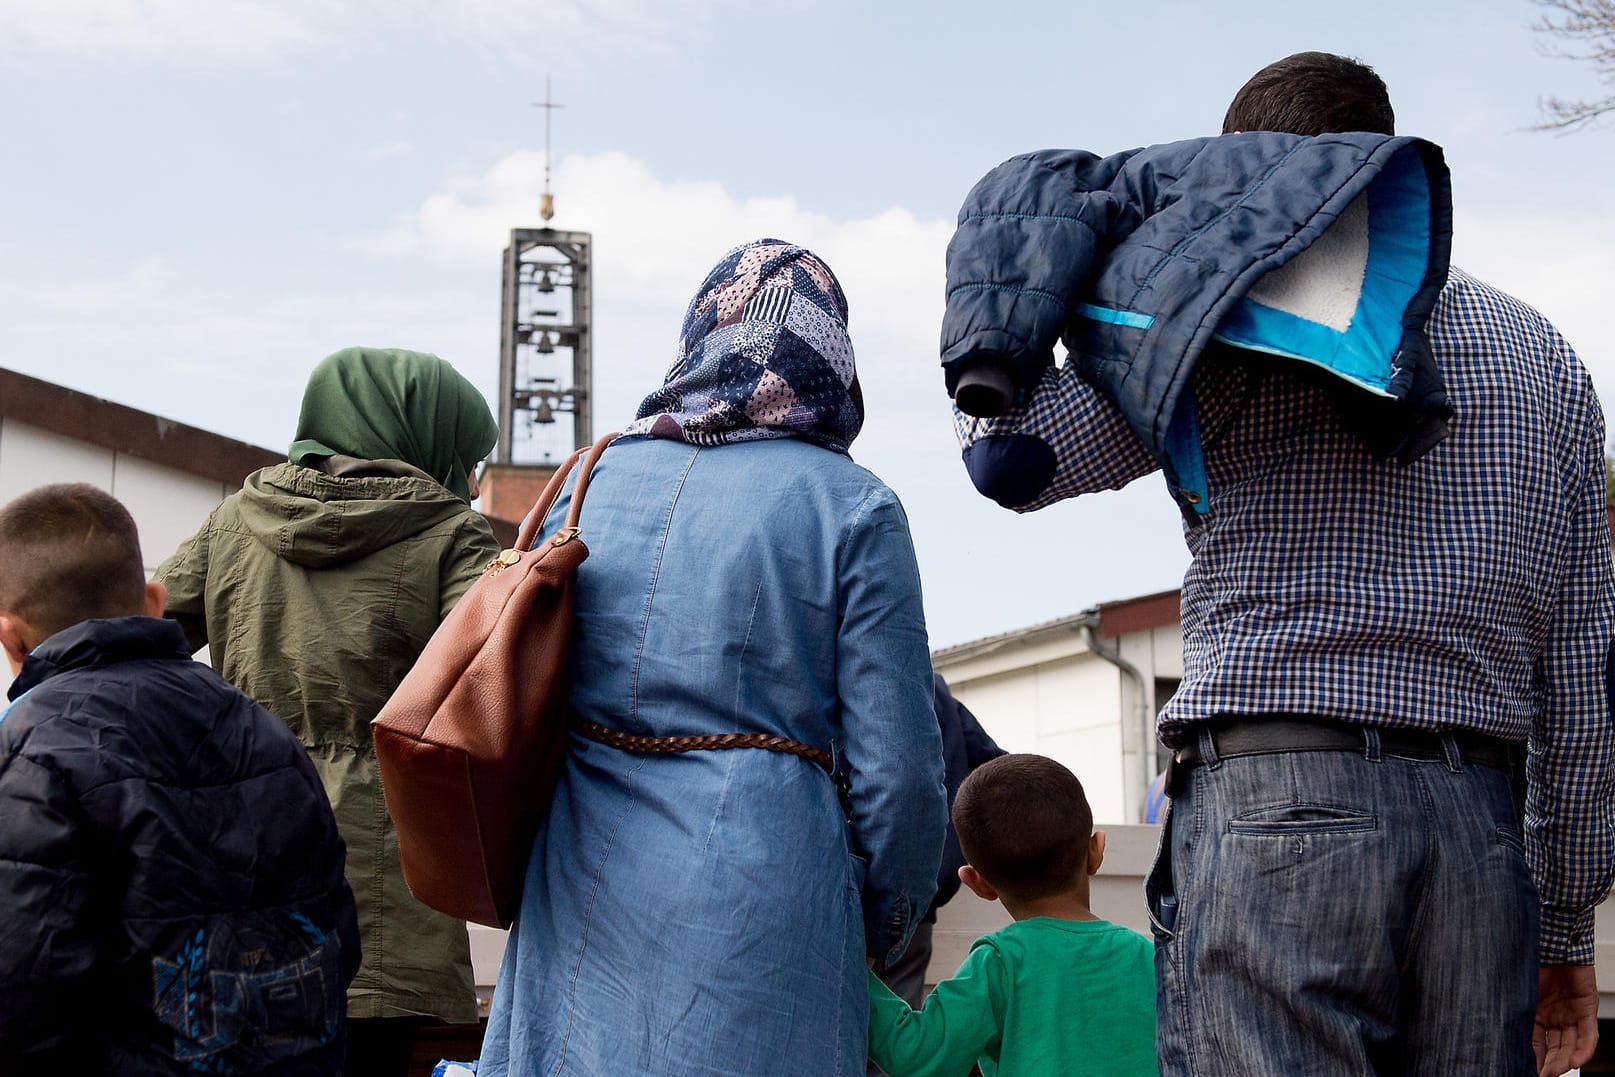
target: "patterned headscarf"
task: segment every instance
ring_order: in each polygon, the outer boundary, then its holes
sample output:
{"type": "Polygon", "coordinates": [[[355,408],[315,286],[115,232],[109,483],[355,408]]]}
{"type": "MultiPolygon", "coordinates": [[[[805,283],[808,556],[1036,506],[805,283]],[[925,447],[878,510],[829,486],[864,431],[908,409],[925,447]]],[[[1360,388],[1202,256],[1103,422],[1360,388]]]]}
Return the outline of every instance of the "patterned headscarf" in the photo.
{"type": "Polygon", "coordinates": [[[736,248],[724,256],[707,276],[685,315],[678,352],[661,389],[644,399],[635,422],[626,428],[622,437],[656,437],[704,445],[793,436],[844,453],[863,425],[864,408],[847,327],[847,303],[839,283],[826,265],[805,248],[766,238],[736,248]]]}

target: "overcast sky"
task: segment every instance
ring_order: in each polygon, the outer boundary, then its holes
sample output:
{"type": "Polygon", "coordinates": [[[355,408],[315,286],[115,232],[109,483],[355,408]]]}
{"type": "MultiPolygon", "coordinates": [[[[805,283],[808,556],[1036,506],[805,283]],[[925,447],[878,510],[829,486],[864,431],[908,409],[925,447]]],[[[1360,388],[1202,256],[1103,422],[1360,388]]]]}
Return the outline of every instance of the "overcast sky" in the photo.
{"type": "Polygon", "coordinates": [[[1609,203],[1615,129],[1559,137],[1530,132],[1539,95],[1597,96],[1589,69],[1542,53],[1530,0],[1152,2],[804,2],[781,6],[726,0],[0,0],[0,365],[272,448],[289,442],[304,377],[321,356],[346,345],[401,346],[443,354],[493,397],[497,382],[499,255],[509,227],[538,225],[545,74],[554,77],[556,227],[593,232],[596,246],[596,430],[624,423],[665,370],[688,295],[721,252],[765,234],[814,247],[844,281],[870,418],[853,454],[894,486],[909,511],[924,574],[933,645],[951,644],[1177,585],[1187,561],[1177,515],[1159,477],[1019,518],[977,497],[960,467],[936,360],[944,250],[960,200],[980,174],[1011,154],[1051,146],[1109,152],[1216,132],[1233,91],[1262,64],[1302,48],[1341,52],[1372,63],[1390,85],[1401,131],[1442,143],[1455,176],[1455,262],[1541,308],[1576,345],[1607,400],[1615,390],[1615,214],[1609,203]]]}

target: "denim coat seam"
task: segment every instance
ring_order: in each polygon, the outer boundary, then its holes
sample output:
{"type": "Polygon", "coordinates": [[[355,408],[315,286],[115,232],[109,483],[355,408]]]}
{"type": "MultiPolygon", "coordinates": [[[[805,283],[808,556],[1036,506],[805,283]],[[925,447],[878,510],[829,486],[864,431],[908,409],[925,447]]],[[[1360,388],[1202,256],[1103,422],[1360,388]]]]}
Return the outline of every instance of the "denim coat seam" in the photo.
{"type": "Polygon", "coordinates": [[[657,552],[637,639],[630,685],[630,717],[637,722],[638,718],[638,695],[641,663],[643,658],[655,595],[674,515],[680,494],[700,452],[700,447],[695,447],[677,481],[663,518],[657,552]]]}
{"type": "Polygon", "coordinates": [[[627,773],[625,782],[629,792],[628,803],[614,825],[596,864],[588,903],[584,909],[576,957],[569,982],[567,1000],[567,1024],[552,1077],[557,1077],[565,1067],[568,1047],[575,1017],[577,984],[588,943],[594,900],[602,880],[605,866],[613,848],[617,832],[636,806],[637,796],[633,789],[632,776],[646,765],[649,759],[641,759],[627,773]]]}

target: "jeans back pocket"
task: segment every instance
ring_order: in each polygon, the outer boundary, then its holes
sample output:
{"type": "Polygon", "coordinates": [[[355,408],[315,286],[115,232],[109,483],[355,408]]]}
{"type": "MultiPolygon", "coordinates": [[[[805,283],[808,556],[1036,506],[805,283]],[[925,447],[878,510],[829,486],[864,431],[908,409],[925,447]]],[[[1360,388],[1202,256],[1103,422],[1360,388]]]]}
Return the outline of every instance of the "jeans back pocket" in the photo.
{"type": "Polygon", "coordinates": [[[1378,821],[1374,814],[1350,807],[1321,803],[1293,802],[1250,810],[1230,819],[1226,825],[1228,833],[1251,836],[1292,836],[1304,834],[1355,833],[1377,830],[1378,821]]]}

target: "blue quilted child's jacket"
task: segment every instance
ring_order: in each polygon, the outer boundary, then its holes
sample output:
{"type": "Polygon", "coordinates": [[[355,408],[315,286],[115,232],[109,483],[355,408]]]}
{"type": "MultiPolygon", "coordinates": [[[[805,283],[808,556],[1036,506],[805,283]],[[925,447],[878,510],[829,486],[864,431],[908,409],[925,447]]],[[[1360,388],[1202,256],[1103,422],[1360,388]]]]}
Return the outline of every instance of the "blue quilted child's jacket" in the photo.
{"type": "MultiPolygon", "coordinates": [[[[1194,364],[1214,339],[1319,365],[1339,377],[1344,412],[1371,450],[1410,463],[1442,438],[1452,413],[1423,328],[1447,275],[1451,220],[1449,179],[1439,148],[1419,139],[1362,133],[1303,136],[1254,132],[1154,146],[1103,158],[1081,151],[1043,151],[1013,158],[988,173],[967,196],[947,256],[947,304],[942,333],[942,359],[949,393],[973,364],[994,364],[1008,371],[1024,404],[1062,339],[1083,378],[1111,400],[1161,463],[1176,497],[1191,520],[1208,509],[1195,403],[1188,386],[1194,364]]],[[[978,441],[966,459],[978,484],[1011,481],[1018,488],[999,500],[1028,500],[1053,477],[1053,453],[1029,434],[978,441]]]]}
{"type": "Polygon", "coordinates": [[[345,988],[360,963],[354,898],[343,878],[344,844],[308,753],[285,724],[196,660],[180,627],[170,620],[125,617],[82,622],[50,636],[29,655],[9,691],[14,702],[0,714],[0,1041],[0,1074],[113,1074],[134,1077],[210,1074],[338,1075],[344,1066],[345,988]]]}

